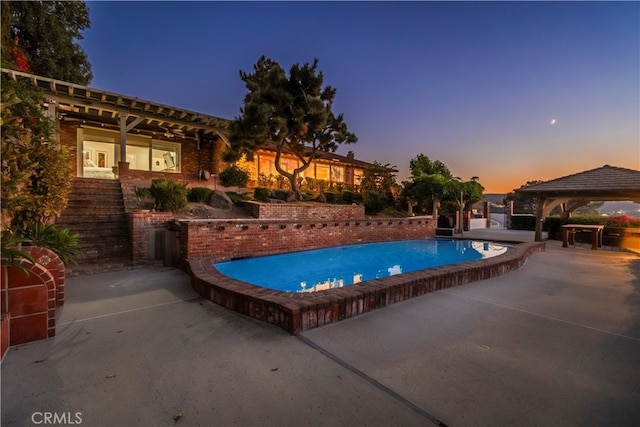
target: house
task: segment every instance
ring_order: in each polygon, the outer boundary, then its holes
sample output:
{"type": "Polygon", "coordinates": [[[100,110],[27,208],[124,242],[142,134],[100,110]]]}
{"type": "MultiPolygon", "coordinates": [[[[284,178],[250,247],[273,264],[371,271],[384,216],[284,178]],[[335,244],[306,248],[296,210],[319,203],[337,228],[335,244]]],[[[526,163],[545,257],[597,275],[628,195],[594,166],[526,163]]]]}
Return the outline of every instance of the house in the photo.
{"type": "MultiPolygon", "coordinates": [[[[43,105],[59,125],[58,141],[72,153],[72,169],[76,177],[103,179],[116,179],[150,183],[151,179],[166,178],[196,186],[217,188],[220,184],[215,177],[228,166],[221,158],[229,144],[227,137],[229,120],[168,105],[8,69],[1,69],[10,79],[27,81],[44,92],[43,105]]],[[[352,151],[346,157],[331,153],[322,153],[301,176],[330,184],[338,184],[356,190],[367,163],[355,159],[352,151]]],[[[275,151],[261,148],[251,162],[241,161],[241,166],[250,173],[250,185],[257,186],[275,177],[275,151]]],[[[299,161],[292,155],[284,153],[283,167],[289,171],[299,166],[299,161]]]]}

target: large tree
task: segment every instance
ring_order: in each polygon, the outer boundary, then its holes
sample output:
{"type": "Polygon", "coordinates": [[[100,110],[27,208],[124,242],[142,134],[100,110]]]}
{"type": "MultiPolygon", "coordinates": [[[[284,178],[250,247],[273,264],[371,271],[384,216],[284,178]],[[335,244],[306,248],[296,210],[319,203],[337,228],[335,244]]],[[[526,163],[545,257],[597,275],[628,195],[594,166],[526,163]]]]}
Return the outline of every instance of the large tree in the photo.
{"type": "Polygon", "coordinates": [[[420,154],[410,161],[410,167],[413,181],[404,183],[404,196],[417,202],[423,208],[428,210],[432,206],[432,214],[437,217],[440,204],[444,203],[449,206],[456,206],[456,210],[469,210],[474,203],[482,200],[484,188],[478,181],[478,177],[473,177],[468,181],[462,181],[459,177],[454,177],[446,165],[438,160],[432,160],[424,154],[420,154]]]}
{"type": "MultiPolygon", "coordinates": [[[[42,106],[44,94],[25,80],[12,81],[3,74],[1,82],[2,92],[2,141],[1,186],[2,228],[10,228],[18,232],[38,223],[52,223],[66,205],[71,187],[72,173],[69,152],[58,144],[55,137],[56,123],[44,113],[42,106]]],[[[2,0],[2,66],[80,84],[87,84],[91,78],[90,65],[85,54],[75,41],[82,38],[80,31],[89,26],[88,12],[84,2],[78,1],[27,2],[2,0]]]]}
{"type": "Polygon", "coordinates": [[[457,188],[457,183],[449,170],[445,164],[438,160],[432,160],[424,154],[420,154],[410,160],[410,168],[412,177],[412,181],[404,184],[404,196],[418,203],[419,207],[426,210],[430,210],[434,216],[438,216],[438,207],[441,201],[446,198],[453,199],[452,193],[458,193],[457,188]]]}
{"type": "Polygon", "coordinates": [[[89,84],[92,78],[91,65],[86,54],[76,41],[83,38],[82,31],[90,27],[89,11],[84,1],[13,1],[2,0],[2,48],[3,66],[8,66],[35,74],[56,79],[83,85],[89,84]]]}
{"type": "Polygon", "coordinates": [[[244,155],[251,160],[256,149],[267,146],[276,150],[275,167],[278,172],[289,180],[292,190],[298,198],[301,196],[297,177],[308,167],[319,152],[334,152],[340,144],[348,144],[357,142],[356,136],[348,130],[342,114],[334,115],[333,106],[336,90],[330,86],[323,87],[323,74],[317,70],[318,60],[314,60],[313,64],[293,65],[288,74],[277,62],[262,56],[254,66],[254,72],[250,74],[240,71],[240,75],[248,90],[241,113],[230,125],[230,139],[231,148],[225,159],[230,161],[237,160],[244,155]],[[281,163],[283,153],[294,155],[299,161],[300,166],[291,170],[286,170],[281,163]]]}
{"type": "Polygon", "coordinates": [[[450,179],[453,177],[447,166],[442,162],[438,160],[432,160],[427,156],[423,154],[418,154],[415,158],[410,160],[410,166],[411,174],[414,179],[430,175],[440,175],[446,179],[450,179]]]}

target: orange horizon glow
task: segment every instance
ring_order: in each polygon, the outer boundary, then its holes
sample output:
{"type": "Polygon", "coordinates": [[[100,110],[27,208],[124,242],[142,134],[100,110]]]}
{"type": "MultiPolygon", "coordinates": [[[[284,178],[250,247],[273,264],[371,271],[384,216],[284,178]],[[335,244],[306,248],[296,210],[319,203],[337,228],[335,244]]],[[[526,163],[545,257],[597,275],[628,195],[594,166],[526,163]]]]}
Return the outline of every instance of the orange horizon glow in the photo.
{"type": "Polygon", "coordinates": [[[640,170],[640,158],[636,157],[636,159],[629,158],[624,161],[613,162],[601,161],[582,161],[566,164],[542,165],[539,167],[531,166],[523,168],[522,172],[517,174],[510,174],[506,176],[497,176],[494,174],[487,175],[485,180],[480,175],[480,182],[485,188],[485,193],[496,193],[501,194],[508,193],[519,188],[527,182],[536,180],[547,181],[567,176],[608,165],[627,169],[640,170]]]}

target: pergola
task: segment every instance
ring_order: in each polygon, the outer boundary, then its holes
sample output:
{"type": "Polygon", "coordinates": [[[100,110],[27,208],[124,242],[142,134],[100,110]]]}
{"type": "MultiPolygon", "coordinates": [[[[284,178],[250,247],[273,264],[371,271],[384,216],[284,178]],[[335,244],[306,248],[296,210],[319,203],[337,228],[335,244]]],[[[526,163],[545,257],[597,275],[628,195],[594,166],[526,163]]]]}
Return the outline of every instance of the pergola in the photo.
{"type": "Polygon", "coordinates": [[[49,115],[53,118],[66,117],[74,117],[89,121],[96,120],[100,123],[108,123],[120,129],[120,159],[126,159],[126,134],[134,128],[163,133],[168,137],[178,136],[195,140],[199,146],[204,138],[219,139],[229,146],[227,137],[229,121],[221,118],[145,100],[27,73],[2,68],[1,71],[14,81],[27,81],[34,87],[44,92],[49,115]]]}
{"type": "Polygon", "coordinates": [[[538,204],[535,237],[535,241],[541,241],[542,229],[542,222],[556,206],[563,207],[563,215],[569,217],[574,210],[593,201],[633,201],[640,204],[640,171],[636,170],[604,165],[604,166],[532,185],[515,190],[516,193],[538,198],[538,204]]]}

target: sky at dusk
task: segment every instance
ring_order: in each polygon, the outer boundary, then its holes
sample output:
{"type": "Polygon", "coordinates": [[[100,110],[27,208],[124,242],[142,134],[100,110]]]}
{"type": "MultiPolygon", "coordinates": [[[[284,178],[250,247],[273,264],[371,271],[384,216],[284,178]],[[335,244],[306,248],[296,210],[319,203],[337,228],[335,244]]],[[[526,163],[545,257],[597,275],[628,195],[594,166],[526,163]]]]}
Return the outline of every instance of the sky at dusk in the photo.
{"type": "Polygon", "coordinates": [[[88,1],[91,25],[80,42],[91,61],[94,77],[89,86],[229,119],[239,116],[246,89],[239,76],[239,70],[250,72],[262,54],[276,61],[287,70],[295,63],[304,64],[318,58],[325,84],[337,88],[334,112],[343,113],[349,129],[358,136],[358,144],[339,147],[339,155],[353,149],[358,159],[397,166],[399,183],[409,178],[409,161],[420,153],[445,163],[454,175],[466,180],[477,175],[488,193],[505,193],[531,180],[547,180],[608,164],[640,170],[640,2],[94,2],[88,1]]]}

